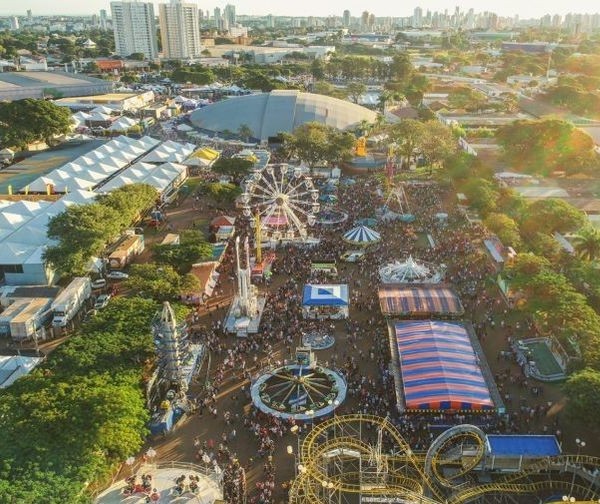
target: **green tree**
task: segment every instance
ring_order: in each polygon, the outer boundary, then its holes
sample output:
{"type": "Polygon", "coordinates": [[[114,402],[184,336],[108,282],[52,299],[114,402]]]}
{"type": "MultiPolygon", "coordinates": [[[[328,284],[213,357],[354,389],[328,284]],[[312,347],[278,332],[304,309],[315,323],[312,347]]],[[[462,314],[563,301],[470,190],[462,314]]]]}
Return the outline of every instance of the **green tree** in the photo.
{"type": "Polygon", "coordinates": [[[235,200],[242,192],[240,187],[236,185],[227,183],[208,183],[203,186],[203,191],[219,205],[229,205],[233,204],[235,200]]]}
{"type": "Polygon", "coordinates": [[[70,206],[63,212],[50,219],[47,232],[49,238],[56,240],[56,244],[48,247],[44,253],[44,260],[51,264],[57,271],[68,276],[85,273],[91,258],[100,255],[108,244],[114,241],[124,229],[139,220],[142,214],[154,204],[157,194],[156,189],[144,184],[133,184],[116,190],[108,195],[100,196],[96,202],[90,204],[70,206]]]}
{"type": "Polygon", "coordinates": [[[451,107],[457,109],[462,109],[473,112],[482,110],[486,108],[488,100],[484,94],[467,86],[461,86],[452,89],[449,94],[448,98],[448,102],[451,107]]]}
{"type": "Polygon", "coordinates": [[[317,166],[321,163],[335,164],[351,157],[354,144],[354,138],[352,134],[340,131],[335,128],[316,122],[310,122],[302,125],[295,129],[292,134],[285,134],[281,135],[283,143],[282,148],[284,154],[289,157],[296,156],[301,160],[305,161],[312,167],[317,166]]]}
{"type": "Polygon", "coordinates": [[[201,232],[194,230],[185,230],[180,235],[180,243],[177,245],[155,245],[153,252],[153,257],[157,263],[169,265],[175,269],[181,274],[187,273],[191,268],[193,264],[201,261],[210,259],[212,256],[212,246],[206,240],[201,232]]]}
{"type": "Polygon", "coordinates": [[[211,170],[216,173],[230,177],[235,181],[239,182],[239,181],[249,174],[253,166],[252,161],[246,159],[234,157],[229,158],[221,157],[212,165],[211,170]]]}
{"type": "Polygon", "coordinates": [[[350,82],[346,87],[348,95],[350,99],[353,103],[357,104],[361,96],[367,92],[367,88],[366,85],[360,82],[350,82]]]}
{"type": "Polygon", "coordinates": [[[409,167],[413,158],[420,149],[422,139],[425,133],[425,127],[422,122],[412,119],[406,119],[398,123],[391,125],[388,132],[391,140],[397,147],[397,150],[403,158],[403,165],[409,167]]]}
{"type": "Polygon", "coordinates": [[[237,133],[245,142],[248,142],[251,137],[253,137],[254,133],[253,131],[248,124],[244,123],[239,126],[237,133]]]}
{"type": "Polygon", "coordinates": [[[585,226],[574,238],[574,243],[576,251],[581,258],[593,261],[600,258],[600,230],[594,228],[590,226],[585,226]]]}
{"type": "Polygon", "coordinates": [[[151,298],[157,301],[171,301],[178,298],[181,292],[181,275],[171,266],[151,263],[145,264],[133,264],[130,268],[129,278],[124,282],[127,289],[130,289],[140,296],[151,298]]]}
{"type": "Polygon", "coordinates": [[[471,207],[479,211],[484,215],[485,215],[495,210],[498,196],[498,193],[493,183],[488,180],[477,178],[471,178],[462,188],[464,193],[468,199],[471,207]]]}
{"type": "Polygon", "coordinates": [[[32,99],[26,99],[0,103],[0,145],[7,146],[16,146],[24,149],[28,144],[42,140],[51,145],[55,143],[55,137],[68,133],[72,127],[70,110],[66,107],[58,106],[49,101],[32,99]]]}
{"type": "Polygon", "coordinates": [[[597,393],[600,388],[600,371],[588,368],[572,374],[563,386],[563,392],[568,399],[567,406],[567,413],[571,419],[576,419],[585,423],[594,432],[598,431],[597,413],[600,411],[600,394],[597,393]]]}
{"type": "Polygon", "coordinates": [[[144,53],[138,52],[137,52],[130,54],[128,57],[128,59],[136,61],[143,61],[146,59],[144,53]]]}
{"type": "Polygon", "coordinates": [[[423,156],[429,164],[431,168],[438,166],[457,152],[458,148],[456,139],[455,139],[451,129],[447,126],[436,120],[426,121],[423,128],[424,133],[420,141],[420,149],[423,156]]]}
{"type": "Polygon", "coordinates": [[[518,169],[531,173],[548,175],[557,170],[563,170],[571,174],[588,171],[599,165],[594,149],[594,143],[591,137],[581,130],[564,121],[552,119],[538,121],[522,120],[516,121],[499,129],[496,136],[504,151],[505,159],[518,169]]]}
{"type": "Polygon", "coordinates": [[[49,355],[44,363],[0,394],[0,456],[3,462],[0,477],[0,502],[45,502],[50,503],[71,502],[77,504],[88,502],[90,497],[84,489],[94,487],[110,475],[116,465],[140,449],[148,432],[146,427],[149,417],[142,388],[142,364],[152,364],[154,355],[150,324],[157,308],[154,302],[135,298],[115,298],[105,309],[49,355]]]}
{"type": "Polygon", "coordinates": [[[513,247],[518,250],[521,245],[521,238],[519,232],[519,228],[517,223],[507,215],[500,213],[489,213],[484,221],[485,226],[492,232],[497,235],[504,245],[513,247]]]}
{"type": "Polygon", "coordinates": [[[521,231],[526,235],[532,235],[537,232],[539,233],[550,234],[556,232],[563,233],[579,229],[585,223],[585,215],[579,210],[564,200],[556,199],[544,199],[533,202],[527,207],[521,226],[521,231]]]}
{"type": "Polygon", "coordinates": [[[542,272],[551,270],[551,263],[546,258],[530,253],[521,253],[516,256],[507,270],[508,272],[515,280],[520,285],[525,285],[530,278],[542,272]]]}

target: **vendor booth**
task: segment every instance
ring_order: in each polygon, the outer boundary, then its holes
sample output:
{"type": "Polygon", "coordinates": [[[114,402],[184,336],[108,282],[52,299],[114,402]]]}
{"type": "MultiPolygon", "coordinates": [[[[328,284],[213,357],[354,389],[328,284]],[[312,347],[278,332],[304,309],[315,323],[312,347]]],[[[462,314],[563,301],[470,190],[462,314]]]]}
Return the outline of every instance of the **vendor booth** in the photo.
{"type": "Polygon", "coordinates": [[[308,284],[304,287],[302,307],[302,311],[304,318],[317,319],[341,319],[348,318],[349,314],[349,289],[347,284],[308,284]]]}

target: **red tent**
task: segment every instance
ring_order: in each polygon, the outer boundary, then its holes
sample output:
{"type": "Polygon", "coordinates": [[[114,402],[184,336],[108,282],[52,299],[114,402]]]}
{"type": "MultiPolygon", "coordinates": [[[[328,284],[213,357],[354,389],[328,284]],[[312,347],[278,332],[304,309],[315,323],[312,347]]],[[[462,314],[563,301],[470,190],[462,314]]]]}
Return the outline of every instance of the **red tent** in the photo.
{"type": "Polygon", "coordinates": [[[218,216],[213,219],[210,223],[210,229],[214,229],[215,230],[223,226],[233,226],[235,222],[235,217],[228,216],[224,215],[220,216],[218,216]]]}

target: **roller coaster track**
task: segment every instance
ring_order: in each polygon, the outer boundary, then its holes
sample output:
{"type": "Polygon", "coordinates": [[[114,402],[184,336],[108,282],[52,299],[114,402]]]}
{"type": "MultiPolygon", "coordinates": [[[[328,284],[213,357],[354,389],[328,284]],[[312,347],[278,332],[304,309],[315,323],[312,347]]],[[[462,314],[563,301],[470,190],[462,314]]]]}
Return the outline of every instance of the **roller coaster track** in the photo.
{"type": "Polygon", "coordinates": [[[426,453],[415,453],[397,429],[388,419],[370,415],[347,415],[336,417],[313,427],[302,443],[298,468],[300,472],[290,488],[290,504],[324,504],[330,502],[333,494],[344,493],[376,497],[401,497],[416,504],[460,504],[470,502],[487,494],[514,495],[564,490],[568,487],[587,499],[599,499],[600,489],[592,488],[594,480],[591,470],[600,468],[600,458],[583,455],[568,455],[546,458],[530,464],[519,472],[502,477],[492,483],[474,484],[469,478],[471,471],[480,465],[485,456],[485,434],[475,426],[463,425],[451,428],[435,439],[426,453]],[[572,484],[552,476],[566,472],[573,474],[572,484]],[[593,483],[587,487],[574,480],[576,475],[593,483]],[[452,477],[443,476],[443,467],[453,467],[452,477]],[[331,463],[335,458],[337,474],[333,474],[331,463]],[[383,437],[384,433],[388,451],[383,452],[383,437]],[[371,438],[376,434],[378,441],[374,444],[371,438]],[[393,452],[389,453],[389,443],[393,444],[393,452]],[[530,477],[537,477],[540,481],[531,481],[530,477]]]}

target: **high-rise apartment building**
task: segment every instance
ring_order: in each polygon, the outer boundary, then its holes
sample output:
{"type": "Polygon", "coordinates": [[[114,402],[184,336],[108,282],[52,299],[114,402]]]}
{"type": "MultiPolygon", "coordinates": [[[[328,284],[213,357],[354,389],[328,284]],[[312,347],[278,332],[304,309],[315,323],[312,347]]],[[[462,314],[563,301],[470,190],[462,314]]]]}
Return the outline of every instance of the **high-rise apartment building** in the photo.
{"type": "Polygon", "coordinates": [[[343,12],[342,21],[343,27],[347,27],[346,28],[350,26],[350,11],[348,10],[344,10],[343,12]]]}
{"type": "Polygon", "coordinates": [[[414,9],[413,16],[413,27],[418,28],[422,27],[423,23],[423,12],[421,7],[417,7],[414,9]]]}
{"type": "Polygon", "coordinates": [[[112,20],[115,42],[115,51],[118,56],[126,57],[134,53],[143,53],[145,57],[152,60],[157,58],[158,54],[155,17],[153,4],[148,2],[116,1],[111,3],[111,8],[112,20]]]}
{"type": "Polygon", "coordinates": [[[217,8],[214,8],[213,14],[215,26],[218,31],[222,31],[223,29],[223,20],[221,14],[221,10],[219,7],[215,7],[217,8]]]}
{"type": "Polygon", "coordinates": [[[186,59],[199,57],[201,52],[201,43],[199,25],[200,25],[197,5],[193,3],[187,3],[181,0],[171,0],[170,4],[159,3],[159,19],[163,52],[165,58],[174,59],[186,59]]]}
{"type": "Polygon", "coordinates": [[[236,13],[236,9],[234,5],[228,4],[227,4],[224,9],[223,14],[224,21],[226,24],[228,28],[234,26],[237,22],[236,13]]]}
{"type": "Polygon", "coordinates": [[[20,26],[19,21],[19,19],[15,16],[9,18],[10,28],[10,30],[14,31],[19,30],[20,26]]]}
{"type": "Polygon", "coordinates": [[[105,9],[101,9],[103,10],[100,10],[99,24],[101,30],[106,30],[107,28],[107,12],[105,9]]]}

